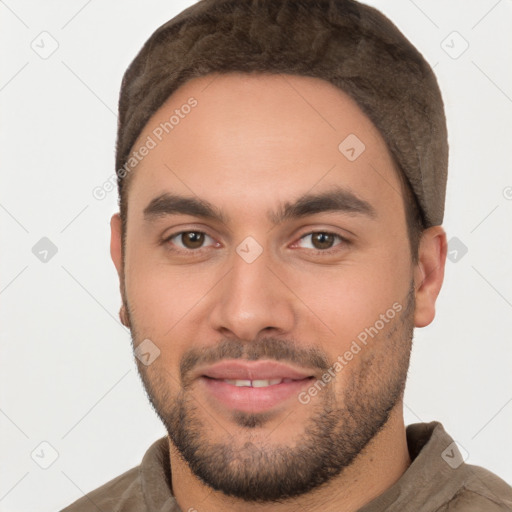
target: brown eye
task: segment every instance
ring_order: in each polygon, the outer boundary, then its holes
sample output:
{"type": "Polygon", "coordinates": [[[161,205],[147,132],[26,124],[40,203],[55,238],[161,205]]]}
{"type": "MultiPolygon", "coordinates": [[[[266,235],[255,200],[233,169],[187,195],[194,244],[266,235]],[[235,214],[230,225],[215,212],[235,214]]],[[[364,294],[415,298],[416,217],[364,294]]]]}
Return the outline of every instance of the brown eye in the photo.
{"type": "Polygon", "coordinates": [[[182,240],[183,245],[187,248],[192,249],[200,248],[204,241],[204,233],[196,232],[186,232],[181,234],[182,240]]]}
{"type": "Polygon", "coordinates": [[[197,231],[185,231],[176,233],[170,237],[166,240],[171,246],[176,246],[175,251],[185,250],[195,250],[203,248],[206,238],[213,240],[210,236],[203,232],[197,231]]]}
{"type": "Polygon", "coordinates": [[[301,247],[306,248],[310,248],[322,252],[327,252],[331,249],[336,248],[337,244],[338,245],[348,244],[348,241],[339,235],[334,233],[326,232],[313,232],[302,236],[300,240],[301,242],[309,238],[312,239],[308,246],[301,243],[301,247]],[[336,244],[336,240],[340,240],[340,243],[336,244]]]}
{"type": "Polygon", "coordinates": [[[335,238],[335,236],[331,234],[327,233],[316,233],[312,235],[312,242],[316,249],[327,249],[331,248],[335,238]]]}

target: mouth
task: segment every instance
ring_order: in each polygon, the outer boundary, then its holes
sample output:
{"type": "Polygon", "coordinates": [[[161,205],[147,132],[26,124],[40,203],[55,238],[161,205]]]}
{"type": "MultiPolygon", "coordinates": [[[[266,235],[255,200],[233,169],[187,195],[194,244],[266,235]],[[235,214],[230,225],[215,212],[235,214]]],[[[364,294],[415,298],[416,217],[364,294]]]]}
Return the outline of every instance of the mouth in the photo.
{"type": "Polygon", "coordinates": [[[311,381],[315,378],[312,371],[297,368],[274,361],[223,361],[212,366],[202,369],[198,375],[198,379],[203,390],[209,398],[228,409],[252,413],[263,412],[290,403],[292,399],[297,397],[301,390],[310,385],[311,381]]]}
{"type": "Polygon", "coordinates": [[[272,386],[283,383],[293,382],[293,379],[281,378],[274,379],[262,379],[246,380],[242,379],[238,380],[232,379],[222,379],[222,381],[228,384],[233,385],[237,387],[256,387],[260,388],[272,386]]]}

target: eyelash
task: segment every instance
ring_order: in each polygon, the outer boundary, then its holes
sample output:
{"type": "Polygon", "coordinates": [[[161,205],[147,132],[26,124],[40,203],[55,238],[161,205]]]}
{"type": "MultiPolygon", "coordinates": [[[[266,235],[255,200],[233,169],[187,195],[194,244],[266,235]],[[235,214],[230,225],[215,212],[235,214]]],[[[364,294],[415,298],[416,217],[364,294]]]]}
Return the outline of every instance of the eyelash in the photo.
{"type": "MultiPolygon", "coordinates": [[[[203,234],[213,239],[210,235],[203,231],[197,230],[187,230],[174,233],[164,239],[163,243],[167,245],[167,249],[172,252],[190,255],[191,253],[200,254],[208,247],[203,247],[196,249],[185,249],[173,247],[169,247],[172,239],[184,234],[189,233],[203,234]]],[[[334,232],[318,230],[320,231],[312,231],[304,234],[297,240],[301,240],[306,237],[316,234],[331,235],[340,240],[342,243],[328,249],[323,250],[319,249],[307,249],[317,254],[325,255],[329,255],[339,250],[337,249],[338,245],[350,245],[351,242],[346,238],[334,232]]]]}

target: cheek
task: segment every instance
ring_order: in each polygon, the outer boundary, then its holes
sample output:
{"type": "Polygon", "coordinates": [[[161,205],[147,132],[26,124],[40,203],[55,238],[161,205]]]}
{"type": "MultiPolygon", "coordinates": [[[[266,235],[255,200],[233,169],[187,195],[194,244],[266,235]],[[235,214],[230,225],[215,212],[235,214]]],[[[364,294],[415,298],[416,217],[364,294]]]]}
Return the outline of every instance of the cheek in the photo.
{"type": "Polygon", "coordinates": [[[345,351],[362,331],[375,325],[387,311],[392,310],[388,317],[395,317],[396,310],[404,308],[410,282],[408,252],[390,247],[387,251],[382,247],[355,257],[350,261],[337,267],[320,267],[313,272],[296,272],[288,276],[290,286],[302,300],[305,306],[300,308],[307,320],[302,325],[317,325],[315,332],[325,340],[325,349],[334,359],[345,351]]]}
{"type": "Polygon", "coordinates": [[[160,340],[172,339],[174,334],[179,330],[181,339],[188,318],[191,313],[214,285],[217,273],[213,267],[200,269],[195,265],[172,265],[162,261],[161,257],[155,257],[155,251],[141,248],[130,249],[127,254],[125,278],[126,293],[131,313],[139,335],[160,340]]]}

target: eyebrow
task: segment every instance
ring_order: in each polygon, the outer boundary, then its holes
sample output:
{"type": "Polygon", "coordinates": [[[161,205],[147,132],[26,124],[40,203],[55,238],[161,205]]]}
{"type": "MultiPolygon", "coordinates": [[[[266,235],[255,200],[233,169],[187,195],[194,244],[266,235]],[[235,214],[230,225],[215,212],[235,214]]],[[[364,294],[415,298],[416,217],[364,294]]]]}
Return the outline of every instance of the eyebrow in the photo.
{"type": "MultiPolygon", "coordinates": [[[[340,187],[334,187],[326,191],[314,194],[308,193],[301,196],[293,202],[284,202],[276,212],[269,211],[266,215],[272,224],[276,225],[288,220],[326,212],[335,212],[362,215],[372,219],[378,217],[375,208],[368,202],[358,197],[350,190],[340,187]]],[[[150,221],[156,218],[172,215],[188,215],[216,221],[225,224],[229,223],[230,218],[214,205],[203,199],[168,193],[164,193],[154,198],[146,207],[143,212],[145,220],[150,221]]]]}

